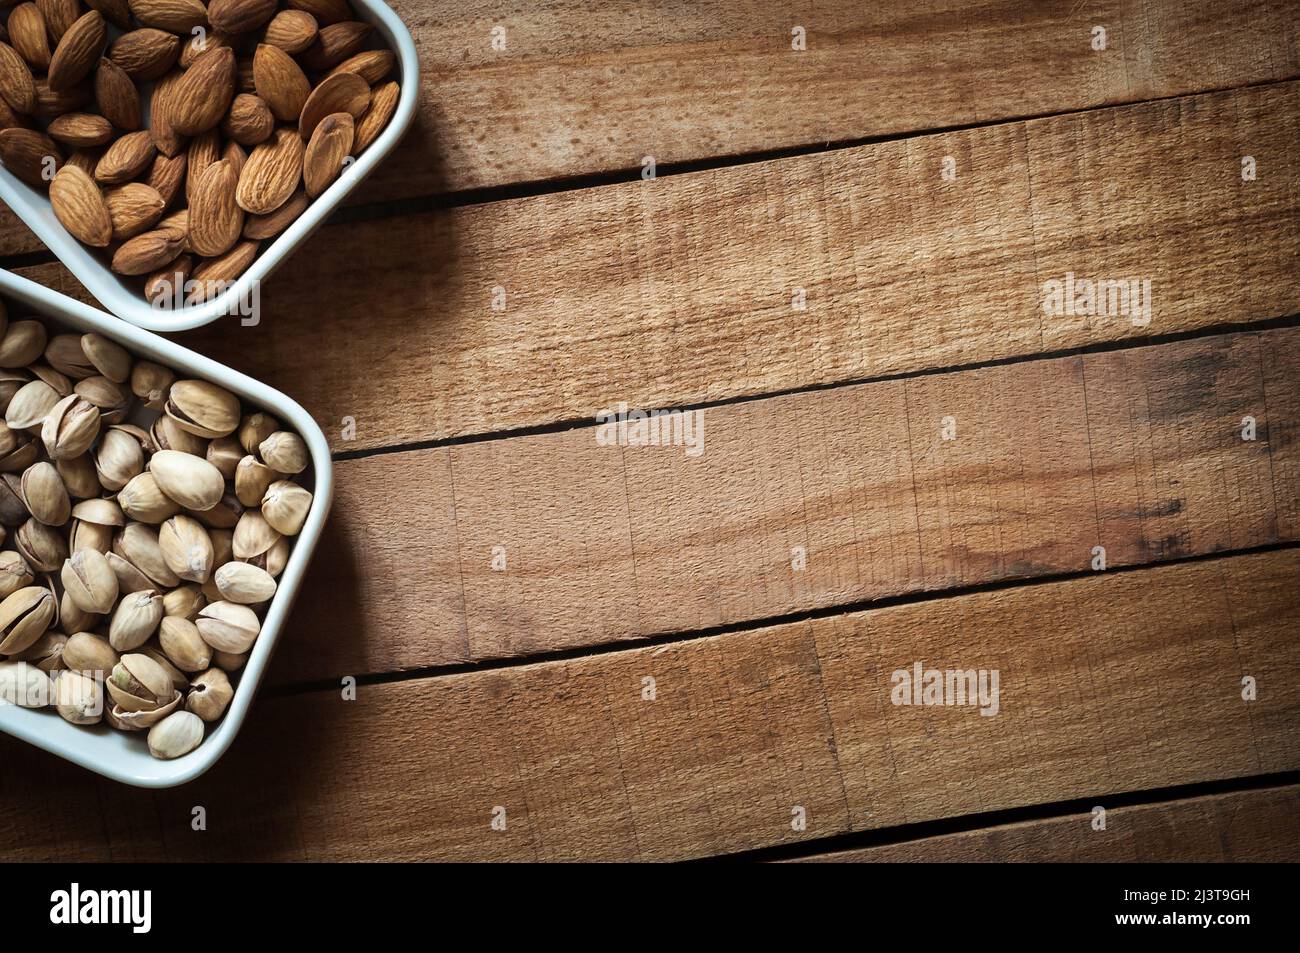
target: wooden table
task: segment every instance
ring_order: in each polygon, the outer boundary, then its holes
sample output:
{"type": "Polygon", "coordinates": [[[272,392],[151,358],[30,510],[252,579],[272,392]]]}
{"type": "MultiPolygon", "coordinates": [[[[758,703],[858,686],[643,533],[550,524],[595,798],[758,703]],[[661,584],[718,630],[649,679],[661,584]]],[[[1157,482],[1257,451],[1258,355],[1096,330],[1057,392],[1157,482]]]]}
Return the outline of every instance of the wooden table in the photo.
{"type": "MultiPolygon", "coordinates": [[[[0,856],[9,859],[683,859],[725,854],[846,859],[1300,859],[1300,214],[1300,4],[1262,0],[815,3],[673,2],[652,5],[540,2],[503,12],[491,4],[397,0],[421,50],[424,89],[419,125],[358,197],[267,283],[260,326],[224,322],[181,340],[295,396],[316,416],[336,450],[337,497],[326,539],[265,688],[234,747],[206,778],[157,794],[107,782],[8,738],[0,739],[0,856]],[[628,408],[703,410],[704,451],[598,441],[597,413],[628,408]],[[894,672],[929,668],[999,672],[998,714],[963,705],[893,705],[894,672]],[[1044,313],[1045,289],[1066,278],[1150,280],[1150,317],[1044,313]],[[209,829],[190,829],[200,804],[209,829]]],[[[30,234],[8,219],[0,245],[5,265],[84,296],[30,234]]]]}

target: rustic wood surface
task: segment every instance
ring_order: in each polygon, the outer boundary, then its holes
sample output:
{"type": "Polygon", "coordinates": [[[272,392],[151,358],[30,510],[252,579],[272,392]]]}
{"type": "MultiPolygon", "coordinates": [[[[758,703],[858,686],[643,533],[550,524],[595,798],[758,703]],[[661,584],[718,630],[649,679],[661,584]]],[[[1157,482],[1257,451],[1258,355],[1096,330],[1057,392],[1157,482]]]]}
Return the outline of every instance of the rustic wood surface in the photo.
{"type": "Polygon", "coordinates": [[[1091,812],[930,837],[893,844],[839,851],[798,859],[802,862],[858,863],[939,862],[1203,862],[1300,862],[1300,787],[1293,785],[1107,809],[1105,830],[1093,829],[1091,812]]]}
{"type": "MultiPolygon", "coordinates": [[[[1261,0],[817,3],[794,10],[762,0],[632,6],[544,2],[505,12],[489,4],[395,0],[421,51],[423,98],[415,131],[346,208],[266,284],[257,328],[226,321],[178,339],[291,394],[319,421],[337,456],[335,510],[273,669],[236,745],[209,776],[175,791],[141,795],[0,737],[0,859],[685,859],[785,846],[812,859],[1298,859],[1294,786],[1196,795],[1196,786],[1262,776],[1290,786],[1300,765],[1300,189],[1299,5],[1261,0]],[[889,705],[889,673],[917,662],[1000,670],[1001,712],[889,705]],[[632,408],[702,408],[706,449],[601,446],[594,418],[623,401],[632,408]],[[1151,321],[1044,314],[1043,282],[1066,277],[1152,280],[1151,321]],[[1107,834],[1093,837],[1084,817],[1045,817],[914,840],[905,825],[1124,795],[1107,834]],[[822,839],[870,831],[890,842],[826,855],[822,839]],[[210,834],[190,831],[192,806],[209,809],[210,834]],[[341,677],[361,677],[358,701],[340,699],[341,677]],[[790,50],[791,26],[807,28],[808,52],[790,50]],[[489,47],[498,20],[507,26],[507,50],[489,47]],[[1093,26],[1107,27],[1107,50],[1089,47],[1093,26]],[[1246,675],[1258,681],[1258,701],[1241,698],[1246,675]],[[660,176],[639,179],[648,154],[660,176]]],[[[32,278],[85,299],[85,292],[1,209],[0,257],[32,278]]]]}
{"type": "Polygon", "coordinates": [[[0,841],[10,858],[111,859],[670,859],[714,855],[956,815],[1300,769],[1300,659],[1295,650],[1300,550],[1288,550],[980,593],[581,658],[468,674],[360,686],[356,701],[344,701],[338,688],[259,702],[234,747],[207,777],[177,790],[147,794],[95,778],[10,738],[0,738],[6,809],[0,816],[0,841]],[[1001,669],[1000,712],[985,718],[973,707],[893,706],[889,700],[892,671],[925,666],[1001,669]],[[1242,701],[1240,679],[1249,673],[1262,686],[1258,702],[1242,701]],[[194,805],[208,808],[209,832],[189,828],[194,805]],[[506,830],[490,827],[496,808],[505,808],[506,830]],[[792,826],[794,808],[804,809],[805,829],[792,826]]]}

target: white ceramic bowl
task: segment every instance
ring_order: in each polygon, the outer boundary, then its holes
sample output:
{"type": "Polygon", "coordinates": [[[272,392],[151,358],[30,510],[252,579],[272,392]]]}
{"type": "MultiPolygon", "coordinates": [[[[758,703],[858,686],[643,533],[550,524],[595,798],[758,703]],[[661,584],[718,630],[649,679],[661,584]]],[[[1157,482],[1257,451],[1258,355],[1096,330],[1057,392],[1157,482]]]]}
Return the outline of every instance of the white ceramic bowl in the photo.
{"type": "Polygon", "coordinates": [[[184,374],[213,381],[241,397],[249,406],[264,409],[305,438],[313,463],[300,480],[314,492],[313,506],[293,548],[246,665],[237,675],[235,695],[223,719],[209,726],[204,742],[192,753],[172,761],[155,760],[148,752],[144,732],[124,733],[106,726],[75,726],[63,720],[52,708],[33,710],[0,703],[0,731],[8,733],[115,780],[145,787],[169,787],[198,777],[220,758],[237,734],[264,673],[325,522],[332,497],[332,468],[328,445],[318,425],[302,407],[278,391],[200,355],[16,275],[0,270],[0,294],[9,304],[11,321],[34,313],[69,330],[95,331],[117,342],[137,356],[150,359],[184,374]]]}
{"type": "MultiPolygon", "coordinates": [[[[306,239],[399,142],[413,120],[419,93],[418,57],[409,31],[389,6],[377,0],[350,0],[359,18],[374,24],[378,41],[395,51],[401,94],[395,114],[377,140],[279,236],[262,247],[254,264],[222,295],[200,304],[176,309],[156,309],[141,294],[141,279],[121,277],[110,270],[102,252],[91,249],[74,239],[54,217],[47,194],[22,182],[0,165],[0,199],[13,210],[106,309],[133,324],[158,331],[173,332],[203,326],[230,312],[234,303],[245,300],[254,284],[265,279],[306,239]]],[[[110,36],[119,32],[110,27],[110,36]]]]}

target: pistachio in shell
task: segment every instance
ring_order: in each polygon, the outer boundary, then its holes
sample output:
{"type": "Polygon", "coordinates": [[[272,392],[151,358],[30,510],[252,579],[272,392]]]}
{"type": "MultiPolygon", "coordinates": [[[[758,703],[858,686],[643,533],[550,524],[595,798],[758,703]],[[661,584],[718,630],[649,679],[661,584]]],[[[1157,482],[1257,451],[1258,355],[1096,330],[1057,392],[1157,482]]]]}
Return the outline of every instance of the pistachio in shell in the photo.
{"type": "Polygon", "coordinates": [[[211,665],[212,649],[202,638],[195,623],[180,616],[164,616],[159,628],[159,643],[163,652],[173,665],[183,672],[193,673],[203,671],[211,665]]]}
{"type": "Polygon", "coordinates": [[[189,692],[186,698],[185,707],[206,722],[214,722],[222,716],[233,698],[233,689],[226,673],[221,668],[210,668],[195,677],[191,682],[189,692]]]}
{"type": "Polygon", "coordinates": [[[36,572],[53,573],[58,571],[69,554],[67,541],[62,533],[55,528],[42,523],[33,517],[22,524],[14,535],[15,546],[27,562],[36,572]]]}
{"type": "Polygon", "coordinates": [[[241,421],[241,408],[237,397],[219,386],[200,380],[180,380],[172,384],[164,412],[185,430],[200,437],[211,438],[225,436],[233,432],[241,421]]]}
{"type": "Polygon", "coordinates": [[[311,507],[313,497],[311,492],[290,480],[281,480],[271,484],[261,503],[261,511],[268,524],[277,532],[286,536],[296,535],[301,531],[311,507]]]}
{"type": "Polygon", "coordinates": [[[92,632],[76,632],[70,636],[63,649],[62,660],[66,669],[104,679],[120,661],[120,656],[104,637],[92,632]]]}
{"type": "Polygon", "coordinates": [[[150,458],[148,466],[161,492],[181,506],[191,510],[203,511],[216,506],[225,492],[225,482],[218,468],[204,458],[179,451],[159,450],[150,458]]]}
{"type": "Polygon", "coordinates": [[[92,332],[81,335],[81,347],[90,364],[103,376],[119,384],[127,383],[132,378],[133,362],[131,356],[125,349],[97,333],[92,332]]]}
{"type": "Polygon", "coordinates": [[[175,692],[171,678],[162,666],[146,655],[138,653],[130,653],[122,655],[107,681],[109,692],[116,704],[129,711],[151,711],[169,702],[175,692]]]}
{"type": "Polygon", "coordinates": [[[94,464],[98,479],[105,489],[114,492],[122,490],[131,479],[144,471],[144,450],[140,442],[132,433],[119,427],[109,427],[103,434],[96,452],[94,464]]]}
{"type": "Polygon", "coordinates": [[[207,531],[197,520],[185,515],[178,515],[162,523],[159,532],[159,546],[168,568],[181,579],[202,584],[209,580],[214,564],[214,552],[212,540],[207,531]]]}
{"type": "Polygon", "coordinates": [[[42,708],[49,705],[53,697],[52,684],[48,675],[38,667],[22,661],[0,661],[0,702],[27,708],[42,708]]]}
{"type": "Polygon", "coordinates": [[[50,411],[59,403],[60,397],[57,391],[43,380],[34,380],[23,386],[14,396],[5,412],[5,423],[11,430],[28,430],[42,425],[50,411]]]}
{"type": "Polygon", "coordinates": [[[112,611],[119,595],[118,580],[105,555],[94,548],[75,551],[64,563],[61,572],[61,579],[65,592],[77,607],[88,613],[103,615],[112,611]]]}
{"type": "Polygon", "coordinates": [[[182,506],[162,491],[152,471],[145,471],[131,478],[118,493],[117,500],[126,516],[141,523],[158,524],[179,512],[182,506]]]}
{"type": "Polygon", "coordinates": [[[99,680],[79,672],[71,671],[61,671],[54,682],[55,705],[60,716],[70,723],[78,725],[90,725],[99,723],[103,719],[104,709],[104,695],[102,686],[99,680]]]}
{"type": "Polygon", "coordinates": [[[310,455],[304,440],[295,433],[288,431],[277,431],[265,439],[259,446],[259,454],[266,465],[283,474],[296,474],[302,472],[310,464],[310,455]]]}
{"type": "Polygon", "coordinates": [[[162,595],[155,589],[147,589],[127,594],[118,605],[110,622],[109,643],[118,653],[129,652],[145,644],[157,629],[163,616],[162,595]]]}
{"type": "Polygon", "coordinates": [[[41,438],[50,457],[55,460],[78,456],[90,449],[99,434],[100,424],[100,412],[97,407],[74,392],[59,400],[45,417],[41,430],[41,438]]]}
{"type": "Polygon", "coordinates": [[[34,519],[48,526],[58,527],[66,524],[71,515],[71,503],[66,486],[54,465],[46,461],[39,461],[26,470],[20,480],[24,503],[34,519]]]}
{"type": "Polygon", "coordinates": [[[10,550],[0,551],[0,599],[6,598],[22,588],[31,586],[35,577],[30,567],[20,553],[10,550]]]}
{"type": "Polygon", "coordinates": [[[150,753],[155,757],[164,760],[171,760],[189,753],[199,746],[204,737],[204,722],[195,714],[188,711],[174,711],[156,724],[150,729],[147,740],[150,753]]]}
{"type": "Polygon", "coordinates": [[[211,602],[201,610],[195,623],[203,640],[215,649],[226,652],[241,653],[249,650],[259,634],[260,624],[255,612],[247,606],[224,601],[211,602]]]}
{"type": "Polygon", "coordinates": [[[130,383],[132,393],[143,402],[148,409],[162,410],[175,377],[171,370],[149,361],[142,360],[136,363],[131,372],[130,383]]]}
{"type": "Polygon", "coordinates": [[[18,590],[0,602],[0,654],[9,656],[22,652],[44,634],[54,620],[56,607],[53,594],[43,586],[29,586],[18,590]]]}

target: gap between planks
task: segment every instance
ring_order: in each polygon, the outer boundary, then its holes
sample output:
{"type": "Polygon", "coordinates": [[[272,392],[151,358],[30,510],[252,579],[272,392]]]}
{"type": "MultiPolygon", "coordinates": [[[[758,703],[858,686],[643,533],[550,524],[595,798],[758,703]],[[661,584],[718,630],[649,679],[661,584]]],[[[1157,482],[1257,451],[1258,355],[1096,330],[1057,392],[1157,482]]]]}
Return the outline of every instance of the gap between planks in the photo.
{"type": "Polygon", "coordinates": [[[719,637],[522,668],[364,687],[348,702],[336,691],[260,701],[237,742],[212,772],[183,789],[145,793],[106,781],[10,738],[0,739],[0,789],[9,808],[0,815],[0,853],[12,860],[293,859],[671,860],[739,852],[951,817],[1167,788],[1300,770],[1299,551],[1220,559],[894,607],[719,637]],[[1000,671],[999,715],[983,718],[973,707],[891,705],[892,671],[924,666],[1000,671]],[[207,805],[212,834],[190,829],[192,805],[207,805]],[[1242,700],[1244,675],[1258,681],[1258,700],[1242,700]],[[506,830],[491,827],[499,808],[505,809],[506,830]],[[798,807],[807,824],[791,825],[798,807]]]}

